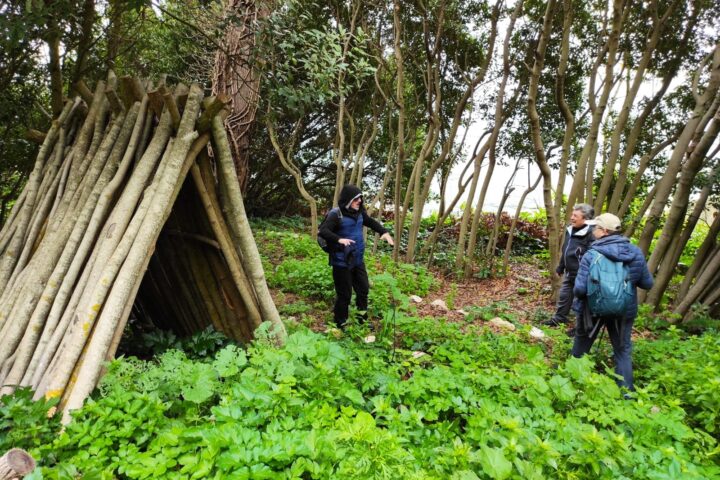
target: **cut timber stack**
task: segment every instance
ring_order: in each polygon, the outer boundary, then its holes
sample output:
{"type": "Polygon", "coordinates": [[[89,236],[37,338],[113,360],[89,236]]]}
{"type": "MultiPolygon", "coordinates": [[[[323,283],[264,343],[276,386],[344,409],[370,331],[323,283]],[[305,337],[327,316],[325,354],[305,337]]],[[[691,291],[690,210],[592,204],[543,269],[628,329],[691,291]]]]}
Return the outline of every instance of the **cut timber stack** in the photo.
{"type": "Polygon", "coordinates": [[[278,341],[283,342],[285,331],[268,290],[258,251],[248,223],[222,120],[227,102],[221,97],[204,99],[200,86],[155,87],[130,76],[118,80],[111,74],[106,82],[99,82],[93,94],[83,83],[76,86],[81,95],[69,102],[44,137],[31,175],[0,234],[0,394],[10,393],[18,386],[32,386],[37,397],[59,397],[65,421],[69,410],[78,408],[95,387],[107,360],[114,357],[129,315],[145,314],[157,325],[189,334],[210,325],[236,339],[248,340],[260,322],[269,321],[278,341]]]}

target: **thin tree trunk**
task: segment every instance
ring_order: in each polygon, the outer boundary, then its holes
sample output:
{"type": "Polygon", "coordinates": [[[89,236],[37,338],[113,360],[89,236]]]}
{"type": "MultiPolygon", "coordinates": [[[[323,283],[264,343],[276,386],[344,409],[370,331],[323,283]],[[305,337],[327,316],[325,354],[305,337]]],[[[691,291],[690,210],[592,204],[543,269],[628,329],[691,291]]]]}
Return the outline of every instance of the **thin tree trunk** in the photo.
{"type": "Polygon", "coordinates": [[[708,234],[695,255],[694,260],[684,277],[683,281],[680,286],[675,302],[676,304],[686,297],[688,292],[697,276],[702,273],[702,269],[706,266],[709,256],[717,244],[717,238],[720,233],[720,214],[717,213],[709,229],[708,234]]]}
{"type": "Polygon", "coordinates": [[[704,92],[700,94],[698,89],[699,77],[705,66],[705,61],[697,71],[693,83],[693,93],[695,97],[695,107],[683,130],[676,144],[663,176],[657,185],[658,189],[643,230],[638,243],[638,247],[647,254],[655,232],[659,225],[667,201],[676,182],[676,177],[682,166],[682,162],[687,153],[692,140],[700,133],[701,134],[710,117],[714,115],[717,105],[710,105],[720,100],[720,96],[713,102],[720,86],[720,44],[717,43],[711,60],[710,73],[710,79],[704,92]]]}
{"type": "Polygon", "coordinates": [[[528,111],[530,122],[530,131],[536,160],[543,177],[543,197],[546,210],[548,227],[548,237],[550,253],[550,265],[556,265],[559,259],[558,236],[558,219],[553,215],[554,209],[552,197],[552,186],[551,171],[546,158],[542,139],[540,133],[540,121],[536,106],[540,75],[544,65],[545,55],[552,24],[552,15],[555,8],[555,0],[549,0],[544,17],[543,26],[535,53],[535,61],[531,71],[528,95],[528,111]]]}
{"type": "Polygon", "coordinates": [[[168,164],[156,188],[153,199],[136,237],[112,285],[112,294],[108,296],[96,322],[97,313],[92,308],[85,310],[77,327],[84,331],[83,326],[88,323],[93,336],[84,335],[82,345],[88,341],[84,351],[84,358],[80,361],[60,362],[56,370],[48,373],[49,382],[46,395],[51,397],[56,390],[64,387],[63,402],[63,421],[69,421],[69,410],[78,408],[97,383],[105,357],[117,329],[122,328],[128,317],[123,315],[126,305],[134,298],[140,283],[137,273],[146,271],[153,249],[162,228],[170,214],[171,209],[192,163],[202,147],[207,143],[210,135],[198,138],[198,133],[194,129],[202,98],[202,91],[198,85],[192,85],[176,140],[168,157],[168,164]],[[77,377],[69,378],[68,364],[76,365],[77,377]]]}
{"type": "Polygon", "coordinates": [[[658,8],[657,1],[650,2],[649,7],[651,11],[650,17],[654,23],[643,53],[639,61],[633,70],[634,74],[632,84],[626,93],[624,101],[616,121],[610,141],[610,151],[602,180],[598,190],[594,205],[596,211],[601,211],[615,174],[615,169],[621,145],[621,137],[626,128],[631,110],[641,86],[644,82],[645,73],[651,61],[656,48],[660,40],[661,34],[665,29],[668,20],[680,2],[674,0],[667,8],[662,17],[658,17],[658,8]]]}
{"type": "MultiPolygon", "coordinates": [[[[564,0],[563,5],[564,16],[560,60],[556,79],[555,98],[564,120],[565,124],[565,132],[562,145],[560,165],[556,190],[556,197],[554,215],[557,219],[561,219],[561,212],[563,201],[564,189],[573,138],[575,134],[575,118],[565,98],[565,81],[570,48],[570,31],[572,27],[573,17],[573,0],[564,0]]],[[[560,244],[557,248],[561,248],[560,244]]]]}
{"type": "Polygon", "coordinates": [[[405,89],[404,78],[404,61],[401,47],[402,37],[401,4],[400,0],[393,0],[393,17],[394,27],[393,36],[394,46],[393,50],[395,59],[396,72],[395,76],[396,88],[395,98],[398,120],[396,133],[398,144],[396,168],[394,200],[394,232],[395,244],[393,248],[393,259],[398,262],[403,229],[403,215],[401,211],[401,199],[403,172],[406,154],[405,147],[405,125],[406,117],[404,93],[405,89]]]}
{"type": "Polygon", "coordinates": [[[318,221],[317,200],[306,190],[302,176],[302,172],[295,164],[293,158],[293,150],[298,134],[301,125],[300,121],[297,122],[292,133],[290,144],[286,152],[284,151],[279,142],[276,131],[270,119],[266,119],[265,123],[270,137],[271,142],[284,168],[293,178],[300,194],[307,201],[311,211],[311,236],[317,239],[318,231],[318,221]]]}
{"type": "MultiPolygon", "coordinates": [[[[591,74],[591,79],[588,90],[591,114],[591,121],[588,134],[579,159],[577,171],[568,198],[568,205],[573,205],[581,196],[585,188],[591,188],[592,183],[588,184],[586,177],[592,175],[593,170],[589,164],[591,158],[597,151],[597,142],[599,131],[614,84],[614,69],[617,59],[620,35],[622,29],[623,21],[630,10],[623,0],[613,0],[612,5],[610,31],[605,45],[601,48],[591,74]],[[594,88],[597,72],[605,54],[606,54],[604,82],[600,100],[596,104],[594,88]]],[[[590,201],[589,197],[584,200],[590,201]]]]}
{"type": "Polygon", "coordinates": [[[532,185],[528,184],[528,188],[523,193],[520,199],[514,216],[508,232],[508,239],[504,253],[503,266],[503,276],[506,276],[509,265],[510,251],[511,253],[514,235],[518,220],[520,216],[525,199],[530,193],[536,189],[543,177],[540,173],[532,185]]]}
{"type": "Polygon", "coordinates": [[[690,196],[695,178],[701,169],[707,153],[710,147],[715,141],[720,130],[720,109],[718,112],[684,166],[678,183],[675,188],[675,193],[662,232],[656,242],[648,262],[648,268],[653,274],[664,262],[664,273],[648,293],[647,302],[657,307],[662,293],[665,289],[677,261],[673,262],[668,254],[673,244],[678,238],[678,234],[682,228],[683,221],[688,208],[690,196]]]}
{"type": "Polygon", "coordinates": [[[720,248],[716,246],[706,265],[704,272],[700,275],[679,304],[675,307],[674,312],[682,317],[684,322],[689,318],[686,315],[689,311],[691,307],[698,299],[702,293],[712,282],[713,278],[717,275],[720,270],[720,248]]]}
{"type": "MultiPolygon", "coordinates": [[[[646,170],[651,161],[662,151],[677,140],[680,133],[679,131],[661,143],[655,146],[652,151],[642,156],[640,160],[638,168],[634,175],[633,180],[624,199],[622,204],[617,212],[617,217],[622,218],[627,214],[631,204],[634,199],[643,177],[646,170]]],[[[643,216],[650,204],[648,203],[647,207],[643,208],[642,214],[643,216]]],[[[655,187],[652,192],[656,191],[655,187]]]]}

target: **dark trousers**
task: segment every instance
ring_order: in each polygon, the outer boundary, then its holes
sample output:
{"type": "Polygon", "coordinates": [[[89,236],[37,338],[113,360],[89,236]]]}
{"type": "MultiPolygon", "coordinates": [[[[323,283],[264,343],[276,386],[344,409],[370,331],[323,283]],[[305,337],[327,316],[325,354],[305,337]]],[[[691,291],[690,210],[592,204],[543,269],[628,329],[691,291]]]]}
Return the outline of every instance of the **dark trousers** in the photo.
{"type": "MultiPolygon", "coordinates": [[[[359,311],[366,312],[367,308],[369,288],[369,282],[367,272],[364,263],[351,268],[346,268],[333,266],[333,277],[336,294],[336,298],[334,308],[334,320],[339,328],[343,328],[347,320],[352,291],[354,289],[356,296],[356,306],[359,311]]],[[[366,319],[366,314],[362,314],[361,320],[366,319]]]]}
{"type": "Polygon", "coordinates": [[[557,309],[552,319],[556,324],[563,323],[563,324],[568,323],[568,317],[573,303],[574,295],[573,291],[575,280],[575,275],[571,275],[567,272],[563,277],[558,297],[557,305],[557,309]]]}
{"type": "MultiPolygon", "coordinates": [[[[610,317],[602,320],[607,328],[608,333],[613,349],[616,373],[624,379],[618,382],[618,386],[626,388],[630,391],[634,391],[632,359],[632,345],[631,336],[634,318],[627,319],[610,317]]],[[[599,330],[593,337],[586,329],[583,322],[579,318],[576,324],[576,328],[573,347],[571,352],[574,357],[578,358],[589,352],[595,340],[599,335],[599,330]]]]}

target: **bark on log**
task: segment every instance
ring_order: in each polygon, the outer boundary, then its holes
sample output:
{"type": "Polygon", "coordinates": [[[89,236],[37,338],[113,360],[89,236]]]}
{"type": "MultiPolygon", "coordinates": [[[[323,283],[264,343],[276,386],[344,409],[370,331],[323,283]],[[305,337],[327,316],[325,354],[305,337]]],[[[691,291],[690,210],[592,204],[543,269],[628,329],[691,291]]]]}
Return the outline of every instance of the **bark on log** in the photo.
{"type": "MultiPolygon", "coordinates": [[[[69,410],[78,408],[97,383],[104,359],[119,323],[127,320],[122,314],[126,304],[133,299],[139,285],[139,273],[145,271],[152,255],[152,248],[157,240],[161,229],[170,214],[170,210],[192,163],[199,152],[193,144],[198,135],[194,128],[202,97],[202,91],[199,86],[193,84],[178,131],[178,135],[168,159],[169,161],[164,177],[158,185],[152,204],[144,220],[140,231],[114,283],[112,293],[105,303],[86,350],[84,359],[78,366],[78,374],[76,379],[65,378],[70,383],[65,396],[63,420],[69,422],[69,410]]],[[[199,139],[203,147],[209,139],[209,135],[206,139],[199,139]]]]}
{"type": "Polygon", "coordinates": [[[226,222],[229,226],[235,248],[238,249],[238,255],[242,260],[245,271],[251,280],[263,319],[271,323],[278,343],[283,344],[287,336],[286,330],[268,289],[259,254],[245,210],[230,149],[221,117],[216,116],[213,121],[212,128],[214,144],[218,162],[221,190],[224,194],[226,222]]]}
{"type": "Polygon", "coordinates": [[[13,480],[20,479],[32,472],[35,468],[36,464],[34,459],[28,453],[21,449],[14,448],[10,450],[1,457],[0,458],[0,480],[13,480]]]}
{"type": "MultiPolygon", "coordinates": [[[[245,342],[263,319],[272,321],[279,339],[286,335],[265,283],[262,267],[233,174],[220,173],[220,196],[207,155],[193,169],[194,182],[187,178],[196,156],[205,151],[212,133],[200,133],[204,121],[214,129],[219,124],[223,138],[216,134],[216,145],[228,147],[219,115],[225,101],[216,99],[202,103],[201,87],[162,88],[168,104],[156,102],[161,114],[158,122],[153,121],[157,112],[150,112],[151,96],[143,90],[150,87],[133,78],[122,81],[133,102],[112,112],[110,107],[117,82],[111,73],[107,83],[99,82],[89,103],[86,114],[81,115],[79,97],[68,103],[45,137],[32,176],[0,233],[0,352],[0,394],[11,392],[18,384],[35,387],[35,396],[60,397],[65,421],[69,410],[80,406],[104,372],[104,362],[113,357],[134,304],[139,290],[147,283],[151,293],[183,307],[168,306],[164,327],[190,334],[212,323],[217,329],[245,342]],[[197,242],[176,241],[160,232],[181,225],[183,237],[209,238],[221,251],[199,247],[197,242]],[[170,250],[154,257],[152,252],[162,244],[170,250]],[[144,275],[152,259],[156,277],[144,275]],[[170,138],[178,118],[176,138],[170,138]]],[[[221,170],[228,165],[227,149],[216,148],[221,170]]]]}

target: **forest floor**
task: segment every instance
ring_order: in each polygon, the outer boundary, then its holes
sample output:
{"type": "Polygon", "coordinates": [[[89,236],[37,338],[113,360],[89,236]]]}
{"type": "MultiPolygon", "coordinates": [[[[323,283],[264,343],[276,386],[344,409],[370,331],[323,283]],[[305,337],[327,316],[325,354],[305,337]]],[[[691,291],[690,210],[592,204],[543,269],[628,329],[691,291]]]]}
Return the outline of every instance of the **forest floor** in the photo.
{"type": "Polygon", "coordinates": [[[452,298],[452,306],[455,308],[448,313],[452,316],[465,316],[462,312],[474,307],[484,307],[503,302],[509,311],[514,313],[519,323],[536,323],[543,318],[546,313],[552,311],[554,304],[550,297],[550,281],[538,266],[529,263],[515,262],[509,270],[507,277],[458,279],[445,277],[435,270],[433,273],[439,286],[429,294],[427,300],[418,306],[418,313],[424,316],[433,316],[438,314],[438,310],[430,305],[435,300],[442,300],[448,303],[448,299],[452,298]]]}
{"type": "MultiPolygon", "coordinates": [[[[443,317],[452,322],[460,322],[467,325],[483,323],[488,319],[486,314],[473,319],[466,316],[475,309],[483,309],[490,313],[494,310],[501,311],[511,315],[513,322],[538,326],[554,312],[555,304],[550,295],[550,281],[546,272],[539,265],[540,261],[526,260],[513,261],[506,276],[482,278],[473,277],[465,279],[447,275],[438,269],[429,270],[435,280],[434,286],[421,302],[413,303],[416,315],[420,317],[443,317]],[[448,306],[448,310],[433,305],[438,299],[448,306]]],[[[326,331],[331,325],[332,306],[317,302],[307,316],[312,319],[307,325],[313,330],[319,332],[326,331]]],[[[270,289],[278,306],[302,300],[302,296],[291,293],[281,292],[277,289],[270,289]]]]}

